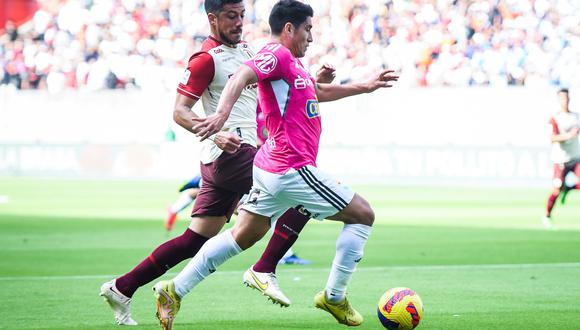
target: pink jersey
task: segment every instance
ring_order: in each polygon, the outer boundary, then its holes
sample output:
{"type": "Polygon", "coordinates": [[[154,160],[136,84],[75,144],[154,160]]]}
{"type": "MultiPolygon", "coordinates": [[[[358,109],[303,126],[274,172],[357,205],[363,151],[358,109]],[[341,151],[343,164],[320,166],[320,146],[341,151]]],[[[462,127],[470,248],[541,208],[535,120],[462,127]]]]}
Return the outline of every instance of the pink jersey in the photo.
{"type": "Polygon", "coordinates": [[[262,113],[261,108],[259,104],[258,103],[257,110],[257,141],[259,146],[263,145],[266,141],[268,137],[268,131],[266,127],[265,117],[263,111],[262,113]]]}
{"type": "Polygon", "coordinates": [[[285,173],[291,168],[298,169],[306,165],[316,166],[316,160],[321,132],[321,122],[314,80],[298,59],[294,57],[288,49],[279,43],[270,43],[263,48],[253,59],[245,62],[258,76],[258,97],[260,106],[266,121],[266,127],[269,135],[267,141],[259,150],[254,161],[255,166],[272,173],[285,173]]]}

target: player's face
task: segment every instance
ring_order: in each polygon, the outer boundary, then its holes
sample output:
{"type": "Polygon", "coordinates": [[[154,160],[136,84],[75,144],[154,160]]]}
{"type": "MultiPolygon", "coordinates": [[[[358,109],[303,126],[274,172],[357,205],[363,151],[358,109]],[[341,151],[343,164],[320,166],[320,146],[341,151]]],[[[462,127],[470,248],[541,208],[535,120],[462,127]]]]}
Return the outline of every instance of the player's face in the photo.
{"type": "Polygon", "coordinates": [[[569,97],[568,93],[564,92],[559,92],[558,95],[562,108],[568,108],[569,101],[569,97]]]}
{"type": "Polygon", "coordinates": [[[245,7],[243,2],[233,4],[226,4],[216,17],[216,27],[218,35],[215,37],[219,37],[220,41],[229,45],[235,45],[241,41],[242,35],[243,20],[245,15],[245,7]]]}
{"type": "Polygon", "coordinates": [[[307,17],[306,21],[304,22],[294,30],[293,41],[292,40],[293,46],[293,55],[298,58],[304,57],[307,49],[309,45],[313,40],[311,31],[312,27],[312,21],[311,17],[307,17]]]}

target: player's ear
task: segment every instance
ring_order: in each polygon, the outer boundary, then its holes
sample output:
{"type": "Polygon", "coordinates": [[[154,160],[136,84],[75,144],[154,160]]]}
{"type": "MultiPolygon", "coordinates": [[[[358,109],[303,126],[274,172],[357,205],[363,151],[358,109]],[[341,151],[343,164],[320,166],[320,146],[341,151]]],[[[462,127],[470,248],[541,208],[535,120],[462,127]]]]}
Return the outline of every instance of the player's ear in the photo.
{"type": "Polygon", "coordinates": [[[290,35],[292,35],[294,31],[295,27],[294,26],[291,22],[286,22],[284,26],[283,31],[290,35]]]}
{"type": "Polygon", "coordinates": [[[216,15],[213,13],[208,13],[208,20],[210,24],[210,25],[215,26],[217,26],[217,15],[216,15]]]}

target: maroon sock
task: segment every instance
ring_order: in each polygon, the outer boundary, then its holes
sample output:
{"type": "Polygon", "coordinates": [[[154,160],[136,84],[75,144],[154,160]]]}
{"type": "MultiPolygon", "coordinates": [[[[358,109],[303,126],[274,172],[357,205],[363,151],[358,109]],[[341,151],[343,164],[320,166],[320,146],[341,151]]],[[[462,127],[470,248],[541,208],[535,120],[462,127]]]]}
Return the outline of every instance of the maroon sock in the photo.
{"type": "Polygon", "coordinates": [[[277,263],[292,246],[297,239],[299,234],[310,218],[293,209],[289,209],[279,218],[275,227],[274,232],[266,248],[261,257],[253,267],[254,270],[258,272],[270,273],[271,272],[275,274],[277,263]]]}
{"type": "Polygon", "coordinates": [[[552,210],[554,206],[559,194],[553,194],[548,198],[547,205],[547,216],[550,217],[551,215],[552,210]]]}
{"type": "Polygon", "coordinates": [[[115,285],[119,291],[130,298],[138,288],[154,280],[182,261],[193,257],[208,239],[194,232],[188,228],[183,234],[158,246],[153,252],[131,271],[124,275],[116,279],[115,285]]]}

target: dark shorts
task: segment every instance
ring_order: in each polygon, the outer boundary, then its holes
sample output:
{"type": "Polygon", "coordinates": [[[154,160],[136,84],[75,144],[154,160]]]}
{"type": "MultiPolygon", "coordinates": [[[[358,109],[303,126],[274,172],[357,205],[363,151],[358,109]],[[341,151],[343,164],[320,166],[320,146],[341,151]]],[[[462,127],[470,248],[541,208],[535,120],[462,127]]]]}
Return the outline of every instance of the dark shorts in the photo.
{"type": "Polygon", "coordinates": [[[241,197],[251,189],[252,183],[252,174],[253,162],[257,149],[249,144],[242,144],[239,150],[233,154],[223,152],[218,159],[211,163],[200,165],[203,184],[196,198],[194,207],[192,212],[192,216],[226,216],[227,220],[229,221],[241,197]]]}
{"type": "Polygon", "coordinates": [[[559,188],[563,187],[566,177],[568,173],[573,172],[576,176],[580,178],[580,159],[575,159],[563,164],[554,164],[553,184],[555,188],[559,188]]]}

